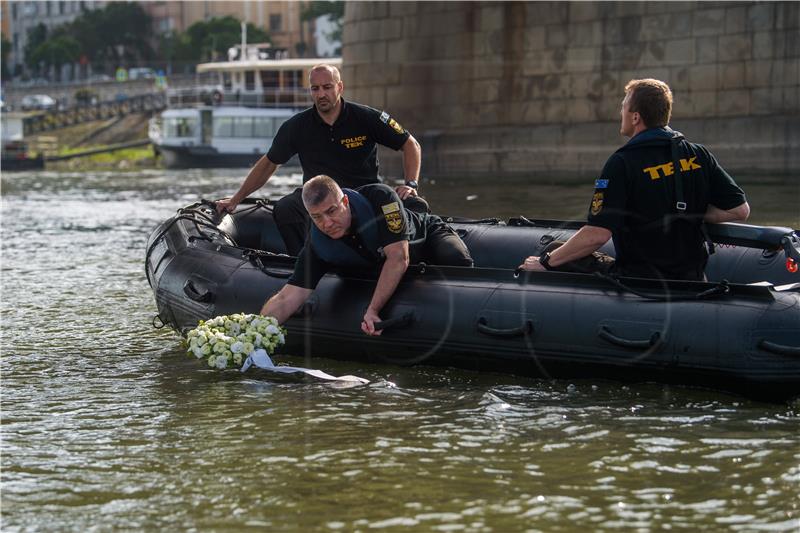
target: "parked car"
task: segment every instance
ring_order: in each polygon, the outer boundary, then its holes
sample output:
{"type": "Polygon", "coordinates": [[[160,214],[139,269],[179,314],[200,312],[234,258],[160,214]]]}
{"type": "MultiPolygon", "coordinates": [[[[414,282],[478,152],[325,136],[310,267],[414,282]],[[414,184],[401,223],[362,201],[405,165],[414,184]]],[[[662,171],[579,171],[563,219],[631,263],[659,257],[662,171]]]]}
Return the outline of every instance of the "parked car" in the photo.
{"type": "Polygon", "coordinates": [[[23,97],[21,104],[22,110],[55,110],[57,107],[57,101],[48,95],[42,94],[35,94],[23,97]]]}
{"type": "Polygon", "coordinates": [[[152,79],[156,77],[155,71],[151,68],[129,68],[128,75],[130,80],[143,79],[152,79]]]}

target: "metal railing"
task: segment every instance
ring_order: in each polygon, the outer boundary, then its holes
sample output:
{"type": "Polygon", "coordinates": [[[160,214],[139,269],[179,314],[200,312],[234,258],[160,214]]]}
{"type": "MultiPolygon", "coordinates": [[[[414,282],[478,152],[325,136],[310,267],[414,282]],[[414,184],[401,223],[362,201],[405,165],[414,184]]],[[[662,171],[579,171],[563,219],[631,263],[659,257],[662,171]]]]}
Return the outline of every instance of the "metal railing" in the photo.
{"type": "Polygon", "coordinates": [[[25,135],[29,135],[74,125],[89,121],[102,120],[134,113],[153,112],[163,109],[166,105],[166,95],[162,92],[159,92],[128,97],[124,99],[105,101],[93,104],[84,104],[60,110],[45,111],[23,118],[23,131],[25,135]]]}
{"type": "Polygon", "coordinates": [[[167,103],[169,107],[176,108],[194,107],[199,105],[216,106],[239,106],[261,108],[294,108],[309,107],[312,103],[307,89],[303,88],[281,89],[266,89],[261,93],[244,93],[225,91],[220,86],[206,85],[167,90],[167,103]]]}

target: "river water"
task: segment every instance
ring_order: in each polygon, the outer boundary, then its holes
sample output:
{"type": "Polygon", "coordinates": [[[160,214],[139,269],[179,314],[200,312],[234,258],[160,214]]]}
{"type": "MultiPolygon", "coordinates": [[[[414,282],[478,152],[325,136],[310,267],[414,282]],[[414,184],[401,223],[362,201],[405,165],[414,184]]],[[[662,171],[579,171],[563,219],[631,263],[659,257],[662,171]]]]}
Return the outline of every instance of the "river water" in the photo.
{"type": "MultiPolygon", "coordinates": [[[[800,404],[762,404],[726,394],[649,384],[631,385],[598,381],[553,381],[425,367],[405,368],[314,359],[312,364],[333,374],[357,374],[373,381],[367,386],[350,388],[209,369],[183,354],[177,334],[150,326],[157,309],[142,268],[148,232],[183,204],[233,193],[243,177],[242,170],[120,173],[4,173],[2,177],[2,531],[258,530],[279,531],[649,531],[666,529],[728,531],[800,531],[800,404]]],[[[592,187],[530,186],[524,183],[462,183],[442,180],[427,185],[426,194],[438,211],[450,214],[583,218],[592,187]]],[[[751,182],[747,187],[755,222],[800,226],[800,184],[751,182]]],[[[298,184],[298,176],[275,177],[268,192],[277,196],[298,184]]],[[[289,363],[305,365],[302,359],[280,358],[289,363]]]]}

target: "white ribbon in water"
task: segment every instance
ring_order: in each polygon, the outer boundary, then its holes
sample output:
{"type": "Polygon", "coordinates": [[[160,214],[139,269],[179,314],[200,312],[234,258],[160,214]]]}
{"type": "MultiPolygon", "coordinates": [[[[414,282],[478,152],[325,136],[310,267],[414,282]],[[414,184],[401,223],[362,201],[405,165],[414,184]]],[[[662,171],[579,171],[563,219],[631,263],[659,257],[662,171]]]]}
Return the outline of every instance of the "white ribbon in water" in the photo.
{"type": "Polygon", "coordinates": [[[264,349],[258,349],[251,353],[244,362],[240,372],[244,372],[252,366],[271,372],[288,374],[299,372],[320,379],[333,381],[356,382],[362,384],[368,384],[369,380],[355,376],[348,375],[337,377],[316,369],[309,369],[300,367],[284,366],[276,366],[268,355],[264,349]]]}

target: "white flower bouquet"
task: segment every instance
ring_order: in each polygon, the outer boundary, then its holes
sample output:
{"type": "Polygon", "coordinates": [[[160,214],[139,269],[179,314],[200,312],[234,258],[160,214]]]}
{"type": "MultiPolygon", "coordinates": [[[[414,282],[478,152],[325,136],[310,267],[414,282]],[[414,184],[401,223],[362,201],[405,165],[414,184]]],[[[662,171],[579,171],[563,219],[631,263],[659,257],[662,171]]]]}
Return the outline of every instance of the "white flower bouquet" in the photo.
{"type": "Polygon", "coordinates": [[[232,367],[241,367],[246,359],[257,350],[262,349],[267,353],[273,353],[277,346],[284,344],[286,330],[280,326],[275,318],[251,314],[233,314],[225,316],[218,316],[206,321],[200,321],[197,327],[189,331],[186,338],[188,353],[199,359],[205,359],[209,367],[221,369],[232,367]]]}

